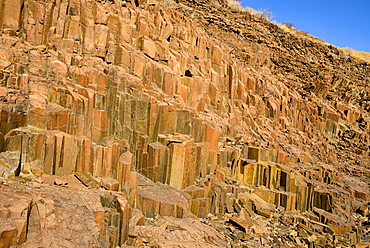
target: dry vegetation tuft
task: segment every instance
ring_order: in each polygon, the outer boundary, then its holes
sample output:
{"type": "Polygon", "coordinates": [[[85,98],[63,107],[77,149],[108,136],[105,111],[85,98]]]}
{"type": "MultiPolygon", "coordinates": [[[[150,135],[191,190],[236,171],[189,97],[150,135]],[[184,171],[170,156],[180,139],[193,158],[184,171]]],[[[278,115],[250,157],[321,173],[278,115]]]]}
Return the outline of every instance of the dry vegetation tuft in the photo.
{"type": "Polygon", "coordinates": [[[235,0],[228,0],[228,5],[232,12],[247,12],[253,15],[261,17],[266,19],[270,22],[273,17],[273,15],[271,11],[267,9],[262,9],[256,10],[252,8],[248,7],[243,7],[239,1],[235,0]]]}
{"type": "Polygon", "coordinates": [[[173,9],[177,8],[178,6],[178,4],[173,0],[162,0],[162,3],[166,5],[168,8],[173,9]]]}
{"type": "Polygon", "coordinates": [[[348,56],[352,56],[365,61],[370,62],[370,53],[359,51],[357,51],[351,48],[347,47],[343,48],[339,48],[343,51],[344,54],[348,56]]]}

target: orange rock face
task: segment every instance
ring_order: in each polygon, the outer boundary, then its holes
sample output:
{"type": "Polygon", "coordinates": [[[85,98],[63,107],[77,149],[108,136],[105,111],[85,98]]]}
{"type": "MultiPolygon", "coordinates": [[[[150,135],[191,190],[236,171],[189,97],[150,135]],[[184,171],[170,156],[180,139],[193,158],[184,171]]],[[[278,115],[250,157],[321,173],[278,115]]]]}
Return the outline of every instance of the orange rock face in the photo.
{"type": "Polygon", "coordinates": [[[72,176],[53,179],[47,176],[45,176],[37,182],[7,181],[2,183],[0,193],[2,200],[0,206],[1,219],[0,220],[0,243],[1,247],[24,247],[61,245],[73,247],[109,247],[109,243],[119,245],[124,243],[128,238],[128,233],[129,207],[126,197],[122,194],[110,192],[99,192],[99,190],[88,190],[72,176]],[[105,220],[108,218],[117,218],[117,223],[109,222],[105,220]],[[55,185],[56,181],[64,181],[63,187],[55,185]],[[107,238],[113,230],[117,234],[109,239],[107,238]],[[116,203],[109,202],[110,197],[116,203]]]}
{"type": "MultiPolygon", "coordinates": [[[[344,247],[368,242],[367,229],[368,223],[370,140],[369,90],[370,64],[348,56],[333,46],[246,12],[231,12],[226,1],[158,2],[150,0],[136,1],[59,1],[5,0],[0,3],[0,181],[9,185],[22,180],[19,196],[15,187],[2,186],[0,194],[0,247],[36,245],[43,246],[57,245],[70,247],[135,246],[139,245],[204,247],[242,245],[253,247],[270,247],[274,245],[323,246],[344,247]],[[84,185],[72,191],[64,180],[58,179],[49,193],[45,187],[25,187],[47,175],[63,177],[74,173],[84,185]],[[199,217],[219,233],[214,236],[212,229],[188,239],[191,226],[175,218],[199,217]],[[161,230],[164,221],[176,223],[178,229],[161,230]],[[164,236],[174,236],[178,230],[182,239],[163,240],[164,236]],[[66,233],[64,238],[58,237],[59,229],[66,233]],[[83,222],[89,223],[90,229],[84,229],[83,222]],[[150,235],[150,226],[158,231],[150,235]],[[77,228],[68,231],[69,224],[77,228]],[[77,204],[76,212],[70,209],[77,204]]],[[[200,231],[203,224],[197,223],[192,226],[200,231]]]]}

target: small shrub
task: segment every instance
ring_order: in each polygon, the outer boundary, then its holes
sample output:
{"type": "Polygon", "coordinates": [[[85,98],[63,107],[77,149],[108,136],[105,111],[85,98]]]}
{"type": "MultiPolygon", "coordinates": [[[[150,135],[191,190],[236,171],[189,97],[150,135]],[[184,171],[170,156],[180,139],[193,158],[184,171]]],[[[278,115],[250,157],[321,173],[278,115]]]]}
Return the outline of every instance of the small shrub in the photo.
{"type": "Polygon", "coordinates": [[[281,24],[285,25],[289,27],[293,27],[294,25],[294,23],[288,22],[287,23],[283,23],[281,24]]]}
{"type": "Polygon", "coordinates": [[[260,16],[268,20],[269,21],[274,17],[272,12],[268,9],[259,9],[258,12],[260,12],[260,16]]]}
{"type": "Polygon", "coordinates": [[[237,0],[228,0],[228,5],[231,11],[234,12],[247,12],[253,15],[261,17],[267,19],[269,22],[274,17],[272,12],[270,10],[266,9],[262,9],[256,10],[252,8],[248,7],[243,7],[239,1],[237,0]]]}
{"type": "Polygon", "coordinates": [[[271,11],[267,9],[262,9],[256,10],[250,7],[246,7],[248,8],[245,8],[247,12],[253,15],[261,17],[267,19],[269,22],[274,17],[271,11]]]}

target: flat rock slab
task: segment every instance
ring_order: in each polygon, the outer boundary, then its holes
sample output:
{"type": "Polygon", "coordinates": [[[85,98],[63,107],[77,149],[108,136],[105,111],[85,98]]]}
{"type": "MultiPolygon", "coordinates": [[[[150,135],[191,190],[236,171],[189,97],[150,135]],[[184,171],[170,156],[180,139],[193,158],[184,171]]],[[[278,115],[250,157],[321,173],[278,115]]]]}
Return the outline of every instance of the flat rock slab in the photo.
{"type": "Polygon", "coordinates": [[[157,245],[159,247],[184,247],[188,248],[195,247],[201,248],[222,247],[228,247],[224,237],[212,228],[202,223],[198,219],[190,218],[186,218],[180,219],[168,216],[164,216],[157,219],[151,223],[151,226],[136,226],[133,230],[141,235],[139,236],[146,236],[153,237],[154,242],[147,244],[151,246],[157,245]]]}
{"type": "Polygon", "coordinates": [[[142,210],[143,213],[146,217],[151,218],[155,217],[156,215],[167,216],[171,216],[180,218],[188,216],[189,214],[188,200],[190,196],[184,192],[177,189],[168,185],[165,185],[160,183],[156,183],[145,177],[137,173],[137,207],[142,210]]]}

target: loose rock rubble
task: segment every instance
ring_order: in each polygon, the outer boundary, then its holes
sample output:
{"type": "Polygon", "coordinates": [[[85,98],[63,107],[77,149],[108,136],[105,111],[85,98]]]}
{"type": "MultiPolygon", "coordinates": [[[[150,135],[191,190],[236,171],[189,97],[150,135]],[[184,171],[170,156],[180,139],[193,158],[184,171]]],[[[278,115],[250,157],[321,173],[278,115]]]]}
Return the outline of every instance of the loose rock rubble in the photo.
{"type": "Polygon", "coordinates": [[[282,25],[274,25],[263,18],[244,11],[231,10],[225,0],[168,1],[142,0],[138,1],[4,0],[0,4],[0,247],[228,247],[370,247],[369,201],[370,167],[370,108],[369,101],[370,63],[346,55],[339,49],[316,38],[282,25]]]}

